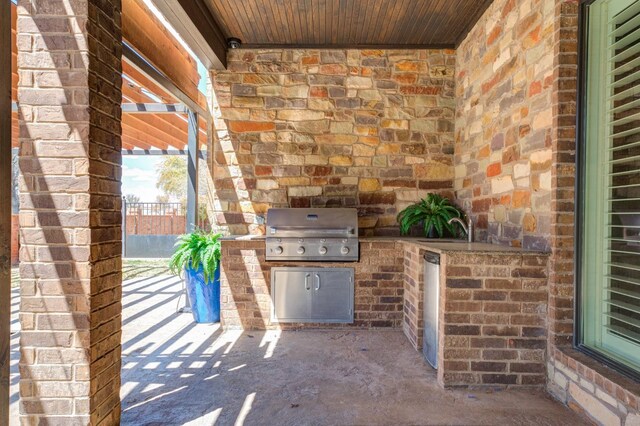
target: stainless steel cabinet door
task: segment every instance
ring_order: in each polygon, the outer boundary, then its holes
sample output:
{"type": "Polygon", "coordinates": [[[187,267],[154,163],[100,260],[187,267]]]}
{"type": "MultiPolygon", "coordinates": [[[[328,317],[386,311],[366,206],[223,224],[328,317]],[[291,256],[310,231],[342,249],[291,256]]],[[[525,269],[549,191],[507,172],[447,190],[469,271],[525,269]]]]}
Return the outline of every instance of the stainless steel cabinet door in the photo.
{"type": "Polygon", "coordinates": [[[312,293],[311,289],[313,274],[311,270],[303,270],[296,268],[274,268],[272,272],[272,286],[273,320],[281,322],[303,322],[308,321],[311,317],[311,299],[312,293]]]}
{"type": "Polygon", "coordinates": [[[349,268],[337,268],[335,269],[326,269],[316,270],[313,274],[313,292],[311,310],[312,320],[316,322],[339,323],[348,323],[353,322],[353,306],[354,296],[353,269],[349,268]]]}
{"type": "Polygon", "coordinates": [[[352,268],[311,268],[289,267],[277,267],[272,269],[272,321],[279,322],[347,323],[353,322],[354,313],[354,272],[352,268]]]}

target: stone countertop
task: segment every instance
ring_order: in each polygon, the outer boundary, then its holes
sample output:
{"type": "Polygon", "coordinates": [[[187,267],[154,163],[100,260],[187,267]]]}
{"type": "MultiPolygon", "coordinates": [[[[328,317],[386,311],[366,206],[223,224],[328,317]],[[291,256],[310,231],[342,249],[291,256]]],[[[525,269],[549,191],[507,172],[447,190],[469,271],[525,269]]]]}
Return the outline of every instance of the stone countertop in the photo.
{"type": "MultiPolygon", "coordinates": [[[[541,252],[526,250],[521,248],[505,246],[480,242],[468,243],[464,240],[446,239],[429,239],[422,237],[398,237],[394,236],[384,237],[370,237],[367,236],[359,238],[360,242],[401,242],[418,245],[426,249],[440,253],[457,252],[499,253],[521,253],[540,254],[541,252]]],[[[263,235],[243,235],[241,236],[229,236],[221,238],[222,241],[263,241],[266,237],[263,235]]]]}
{"type": "Polygon", "coordinates": [[[234,235],[230,236],[224,236],[219,239],[222,241],[258,241],[265,240],[266,236],[264,235],[234,235]]]}
{"type": "Polygon", "coordinates": [[[422,246],[426,249],[440,253],[463,252],[488,253],[505,254],[546,254],[542,252],[529,250],[516,247],[504,246],[493,244],[476,242],[472,243],[462,242],[443,242],[431,241],[423,242],[417,241],[415,244],[422,246]]]}

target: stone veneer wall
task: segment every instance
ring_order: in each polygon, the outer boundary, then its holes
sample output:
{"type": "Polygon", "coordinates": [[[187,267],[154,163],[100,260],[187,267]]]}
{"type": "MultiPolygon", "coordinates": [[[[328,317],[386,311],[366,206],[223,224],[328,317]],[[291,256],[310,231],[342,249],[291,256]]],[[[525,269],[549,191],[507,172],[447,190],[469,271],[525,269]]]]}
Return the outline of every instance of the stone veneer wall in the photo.
{"type": "Polygon", "coordinates": [[[576,170],[575,160],[577,79],[578,0],[495,0],[459,48],[457,57],[456,168],[455,188],[465,207],[473,209],[473,216],[479,225],[478,238],[499,243],[543,248],[552,252],[549,261],[547,386],[552,394],[572,408],[603,424],[638,424],[640,385],[571,348],[574,330],[573,313],[575,285],[574,268],[575,196],[574,189],[576,170]]]}
{"type": "Polygon", "coordinates": [[[465,210],[472,212],[472,217],[477,226],[477,240],[549,251],[551,228],[552,158],[551,139],[552,125],[554,4],[554,0],[495,0],[457,50],[455,180],[456,193],[465,210]]]}
{"type": "Polygon", "coordinates": [[[228,51],[228,70],[213,73],[213,104],[216,117],[213,168],[217,219],[223,231],[236,235],[265,232],[257,215],[263,215],[269,207],[320,207],[353,206],[359,209],[361,233],[367,235],[398,234],[396,216],[398,211],[431,191],[445,191],[452,196],[453,178],[454,70],[455,52],[443,50],[242,50],[228,51]]]}
{"type": "Polygon", "coordinates": [[[352,263],[322,263],[321,267],[354,267],[354,281],[355,292],[353,324],[311,324],[271,323],[271,268],[279,266],[319,266],[318,262],[290,262],[282,263],[265,261],[265,241],[259,240],[222,240],[221,281],[221,324],[226,329],[284,329],[318,327],[326,328],[339,327],[363,327],[367,328],[388,327],[400,328],[402,322],[403,310],[403,295],[402,274],[403,270],[402,243],[391,241],[362,240],[360,244],[360,261],[352,263]]]}

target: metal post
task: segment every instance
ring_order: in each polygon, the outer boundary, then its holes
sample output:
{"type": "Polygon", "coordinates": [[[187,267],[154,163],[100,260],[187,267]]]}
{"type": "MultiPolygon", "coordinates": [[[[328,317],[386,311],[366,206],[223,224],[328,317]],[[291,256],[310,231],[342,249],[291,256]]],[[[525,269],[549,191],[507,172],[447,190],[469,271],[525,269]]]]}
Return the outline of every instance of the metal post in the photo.
{"type": "Polygon", "coordinates": [[[187,198],[186,225],[186,232],[193,232],[197,226],[198,200],[198,161],[199,157],[198,128],[198,114],[190,109],[188,115],[188,143],[187,166],[188,175],[187,198]]]}
{"type": "MultiPolygon", "coordinates": [[[[187,193],[186,229],[186,233],[193,232],[197,226],[198,204],[198,169],[199,149],[198,136],[199,132],[198,127],[198,114],[192,110],[188,110],[188,140],[187,163],[188,178],[187,193]]],[[[189,297],[183,279],[183,292],[185,296],[185,305],[176,312],[183,313],[191,312],[189,297]]],[[[180,297],[178,300],[178,307],[180,302],[180,297]]]]}
{"type": "Polygon", "coordinates": [[[122,224],[122,257],[126,259],[126,250],[127,228],[127,202],[125,197],[122,197],[122,207],[123,211],[122,224]]]}
{"type": "Polygon", "coordinates": [[[11,63],[12,59],[11,36],[11,1],[0,1],[0,61],[4,70],[0,74],[0,425],[9,425],[10,369],[10,331],[11,299],[11,256],[12,170],[11,123],[12,111],[11,86],[12,82],[11,63]]]}

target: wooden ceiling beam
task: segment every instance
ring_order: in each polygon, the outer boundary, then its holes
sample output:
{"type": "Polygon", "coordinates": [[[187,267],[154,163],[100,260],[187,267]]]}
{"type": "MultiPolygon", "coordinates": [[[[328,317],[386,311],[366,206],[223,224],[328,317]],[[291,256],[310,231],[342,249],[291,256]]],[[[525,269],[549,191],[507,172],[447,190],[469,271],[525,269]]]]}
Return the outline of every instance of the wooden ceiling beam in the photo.
{"type": "MultiPolygon", "coordinates": [[[[149,113],[137,118],[152,125],[159,122],[158,129],[170,132],[170,128],[179,133],[169,133],[180,140],[187,141],[188,133],[188,123],[179,116],[178,113],[174,114],[168,113],[157,114],[149,113]]],[[[152,101],[137,87],[132,87],[125,81],[122,86],[123,92],[123,103],[129,102],[142,103],[152,101]]],[[[206,141],[207,125],[206,121],[201,119],[199,125],[201,134],[200,137],[203,144],[206,141]]],[[[183,113],[182,115],[186,117],[183,113]]]]}
{"type": "Polygon", "coordinates": [[[143,143],[148,148],[168,149],[171,146],[176,147],[173,145],[169,144],[166,140],[157,138],[156,136],[148,134],[145,129],[138,126],[138,123],[131,123],[127,120],[123,119],[122,124],[123,134],[123,138],[141,148],[143,148],[143,143]]]}
{"type": "Polygon", "coordinates": [[[187,106],[191,110],[196,112],[206,118],[210,120],[210,114],[207,107],[203,108],[199,103],[202,98],[200,93],[194,98],[188,95],[177,86],[166,76],[156,68],[154,67],[136,51],[127,44],[123,44],[123,61],[125,61],[152,80],[158,85],[164,88],[177,98],[181,102],[187,106]]]}
{"type": "Polygon", "coordinates": [[[158,144],[153,146],[157,148],[165,148],[166,145],[181,149],[187,144],[186,138],[179,137],[176,131],[165,124],[157,120],[149,120],[155,117],[152,116],[146,116],[144,120],[135,115],[125,114],[122,117],[123,130],[125,125],[138,131],[141,131],[158,142],[158,144]]]}
{"type": "Polygon", "coordinates": [[[227,48],[226,37],[203,0],[153,0],[156,6],[208,69],[226,70],[226,52],[227,48]]]}
{"type": "MultiPolygon", "coordinates": [[[[163,102],[168,103],[177,103],[179,100],[146,76],[141,72],[126,61],[123,61],[123,73],[136,84],[141,87],[143,87],[162,99],[163,102]]],[[[199,91],[198,101],[198,105],[203,111],[208,111],[207,101],[205,96],[199,91]]],[[[207,121],[202,117],[200,117],[199,123],[202,130],[206,133],[207,129],[207,121]]],[[[123,89],[127,82],[126,79],[123,83],[123,89]]],[[[140,102],[148,102],[150,99],[149,100],[140,102]]]]}
{"type": "MultiPolygon", "coordinates": [[[[167,114],[157,115],[153,114],[148,117],[156,117],[167,126],[171,127],[180,133],[180,137],[186,142],[187,138],[187,122],[172,114],[167,114]]],[[[141,103],[148,102],[151,100],[141,92],[139,88],[130,87],[125,80],[122,87],[123,97],[125,97],[136,103],[141,103]]]]}
{"type": "Polygon", "coordinates": [[[170,145],[177,148],[180,148],[185,145],[187,141],[182,132],[174,127],[169,125],[165,122],[161,121],[156,115],[149,115],[141,116],[139,115],[125,114],[122,120],[128,124],[134,125],[138,129],[146,131],[150,135],[160,140],[165,140],[170,145]]]}
{"type": "Polygon", "coordinates": [[[153,149],[153,146],[149,143],[143,140],[137,139],[130,136],[126,136],[123,132],[122,141],[122,149],[153,149]]]}
{"type": "MultiPolygon", "coordinates": [[[[172,95],[163,88],[156,84],[156,83],[126,61],[122,60],[123,75],[130,79],[139,86],[145,88],[160,98],[166,103],[173,103],[177,102],[177,98],[172,95]]],[[[122,82],[126,85],[126,80],[122,82]]]]}
{"type": "Polygon", "coordinates": [[[196,102],[198,98],[198,84],[200,79],[196,62],[177,40],[153,14],[145,5],[142,0],[122,0],[122,17],[123,39],[150,64],[162,73],[184,93],[196,102]]]}

